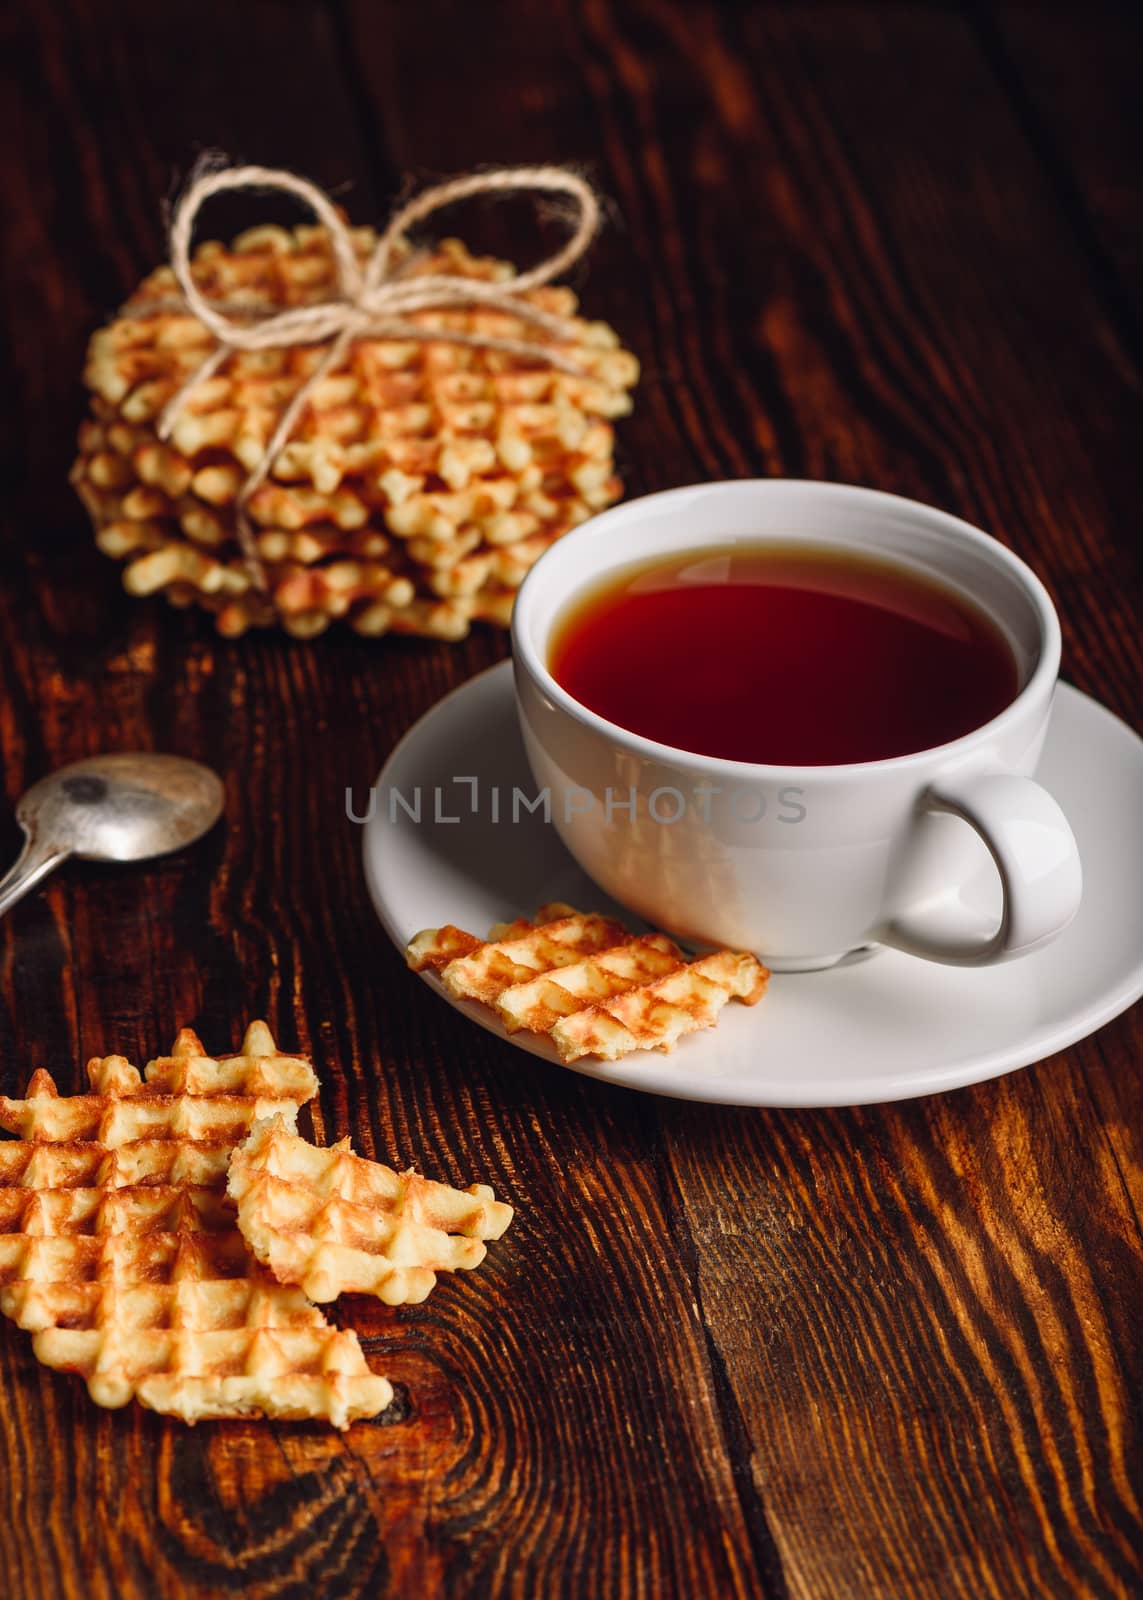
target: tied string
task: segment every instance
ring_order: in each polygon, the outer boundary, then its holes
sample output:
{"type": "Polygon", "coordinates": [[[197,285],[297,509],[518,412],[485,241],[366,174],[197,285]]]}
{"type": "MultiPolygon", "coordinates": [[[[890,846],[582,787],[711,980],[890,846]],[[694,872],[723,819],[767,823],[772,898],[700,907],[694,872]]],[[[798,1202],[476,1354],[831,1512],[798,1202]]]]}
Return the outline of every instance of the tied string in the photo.
{"type": "Polygon", "coordinates": [[[588,249],[600,225],[600,202],[588,182],[562,167],[544,165],[501,169],[448,180],[421,193],[395,213],[364,264],[355,250],[350,229],[328,196],[314,184],[286,170],[246,166],[205,173],[192,181],[180,199],[169,227],[170,262],[188,310],[213,334],[218,343],[166,404],[157,422],[158,437],[167,440],[192,391],[216,372],[235,351],[328,344],[327,350],[286,407],[255,466],[248,473],[237,496],[235,532],[251,582],[265,596],[268,582],[248,513],[250,498],[265,483],[321,381],[340,366],[354,342],[365,337],[399,341],[444,342],[495,350],[542,363],[579,377],[590,375],[550,343],[427,326],[412,320],[414,312],[485,307],[525,321],[555,342],[575,342],[576,322],[541,309],[524,298],[528,291],[548,283],[572,266],[588,249]],[[190,257],[192,230],[201,206],[221,191],[249,188],[282,191],[303,200],[327,230],[336,271],[337,298],[269,314],[235,313],[204,296],[193,279],[190,257]],[[530,270],[493,283],[446,274],[396,275],[390,269],[394,248],[410,228],[443,207],[474,195],[519,192],[564,194],[576,202],[578,214],[573,234],[562,248],[530,270]]]}

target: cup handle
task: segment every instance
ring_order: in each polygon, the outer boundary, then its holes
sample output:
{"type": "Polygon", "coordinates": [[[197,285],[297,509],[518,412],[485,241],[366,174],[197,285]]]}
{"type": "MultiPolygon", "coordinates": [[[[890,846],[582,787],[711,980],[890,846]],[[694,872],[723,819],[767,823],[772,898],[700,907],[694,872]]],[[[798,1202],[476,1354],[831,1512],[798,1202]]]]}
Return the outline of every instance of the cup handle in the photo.
{"type": "Polygon", "coordinates": [[[1065,815],[1051,795],[1032,779],[999,772],[939,781],[928,790],[921,803],[924,810],[958,816],[976,830],[990,852],[1000,876],[1004,903],[999,927],[991,936],[968,930],[964,915],[958,928],[956,911],[946,903],[917,909],[895,917],[881,933],[881,942],[917,956],[953,965],[981,965],[1016,958],[1045,945],[1067,926],[1080,906],[1082,873],[1078,847],[1065,815]]]}

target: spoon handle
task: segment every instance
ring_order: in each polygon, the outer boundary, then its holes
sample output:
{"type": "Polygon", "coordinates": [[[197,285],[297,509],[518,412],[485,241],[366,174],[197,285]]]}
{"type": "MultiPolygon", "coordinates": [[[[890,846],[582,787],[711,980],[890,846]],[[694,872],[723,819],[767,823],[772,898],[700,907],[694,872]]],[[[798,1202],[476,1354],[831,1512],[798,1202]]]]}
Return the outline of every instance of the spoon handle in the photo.
{"type": "Polygon", "coordinates": [[[16,861],[8,872],[0,881],[0,916],[4,915],[35,886],[68,856],[70,852],[57,846],[42,842],[30,835],[16,861]]]}

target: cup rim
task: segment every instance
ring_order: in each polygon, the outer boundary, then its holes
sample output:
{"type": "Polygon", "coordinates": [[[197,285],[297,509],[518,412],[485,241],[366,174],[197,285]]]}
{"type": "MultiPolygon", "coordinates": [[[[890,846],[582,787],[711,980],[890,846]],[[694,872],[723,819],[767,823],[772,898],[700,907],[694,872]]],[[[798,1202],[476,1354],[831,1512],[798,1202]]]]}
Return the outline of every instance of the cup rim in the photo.
{"type": "Polygon", "coordinates": [[[551,700],[574,719],[649,760],[730,778],[775,781],[792,777],[802,783],[901,772],[932,762],[933,758],[952,759],[988,738],[1002,736],[1023,714],[1033,699],[1051,692],[1059,672],[1062,639],[1058,615],[1044,584],[1025,562],[1000,541],[960,517],[900,494],[828,480],[780,478],[714,479],[639,496],[599,513],[565,533],[529,570],[517,594],[512,613],[511,634],[514,661],[523,666],[551,700]],[[907,509],[925,522],[987,552],[1019,582],[1034,604],[1041,628],[1041,652],[1031,675],[1015,697],[993,718],[953,740],[905,754],[863,762],[810,765],[752,762],[702,754],[653,740],[606,719],[577,700],[559,684],[532,643],[527,626],[529,608],[544,578],[544,565],[572,540],[599,536],[605,525],[637,521],[645,507],[704,491],[756,489],[766,493],[778,487],[806,489],[832,499],[859,499],[907,509]]]}

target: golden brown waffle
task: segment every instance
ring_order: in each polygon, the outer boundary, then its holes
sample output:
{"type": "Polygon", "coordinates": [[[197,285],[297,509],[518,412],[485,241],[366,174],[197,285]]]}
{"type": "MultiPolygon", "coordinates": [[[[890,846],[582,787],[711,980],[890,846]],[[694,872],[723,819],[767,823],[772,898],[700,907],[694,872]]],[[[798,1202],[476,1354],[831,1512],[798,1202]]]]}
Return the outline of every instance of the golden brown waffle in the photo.
{"type": "Polygon", "coordinates": [[[733,997],[753,1006],[764,992],[769,974],[752,955],[721,951],[689,961],[665,934],[631,935],[617,921],[554,904],[540,908],[533,923],[519,921],[492,930],[487,942],[453,926],[422,931],[408,944],[407,961],[414,971],[434,970],[450,994],[490,1005],[510,1033],[523,1029],[549,1037],[565,1063],[589,1054],[611,1061],[641,1049],[672,1050],[684,1035],[715,1024],[722,1007],[733,997]]]}
{"type": "Polygon", "coordinates": [[[96,1403],[116,1408],[136,1397],[145,1406],[186,1420],[247,1415],[326,1418],[338,1426],[384,1409],[393,1394],[387,1381],[370,1373],[354,1333],[337,1332],[299,1291],[285,1288],[253,1260],[239,1233],[224,1189],[229,1155],[259,1118],[281,1112],[291,1115],[317,1092],[317,1080],[307,1060],[280,1055],[265,1023],[252,1023],[236,1057],[208,1058],[193,1031],[182,1029],[169,1056],[148,1063],[143,1076],[120,1055],[89,1063],[90,1093],[64,1098],[47,1072],[36,1071],[23,1101],[0,1096],[0,1127],[20,1137],[0,1145],[0,1310],[33,1334],[35,1354],[46,1366],[82,1374],[96,1403]]]}
{"type": "Polygon", "coordinates": [[[424,1301],[436,1282],[436,1272],[476,1268],[486,1255],[485,1240],[500,1238],[512,1220],[513,1208],[496,1200],[490,1187],[477,1184],[464,1191],[357,1157],[346,1139],[331,1149],[317,1149],[297,1136],[288,1117],[279,1115],[259,1123],[231,1159],[228,1191],[237,1206],[239,1229],[257,1257],[281,1282],[297,1285],[314,1301],[327,1302],[346,1292],[370,1293],[390,1305],[424,1301]]]}
{"type": "MultiPolygon", "coordinates": [[[[628,412],[639,365],[606,325],[576,318],[574,340],[552,345],[588,373],[582,378],[499,351],[428,341],[360,340],[339,370],[319,382],[305,414],[248,509],[267,576],[268,595],[256,592],[234,540],[236,498],[286,407],[324,352],[312,347],[236,353],[187,397],[166,444],[155,433],[160,411],[212,348],[212,337],[196,318],[177,308],[177,284],[165,266],[146,279],[121,313],[91,339],[84,376],[94,398],[71,479],[92,517],[100,549],[124,563],[124,584],[135,595],[163,592],[176,604],[198,603],[215,612],[218,629],[230,635],[276,620],[297,637],[312,637],[341,617],[366,635],[396,631],[459,639],[476,619],[506,624],[515,591],[530,566],[554,539],[618,497],[611,420],[628,412]]],[[[330,299],[337,289],[328,237],[321,227],[254,229],[228,247],[208,242],[196,252],[192,269],[199,287],[232,307],[271,311],[330,299]]],[[[471,256],[457,240],[444,240],[430,253],[405,253],[401,269],[499,282],[512,270],[503,262],[471,256]]],[[[534,339],[535,328],[497,310],[474,308],[414,312],[413,320],[428,328],[534,339]]],[[[546,286],[526,297],[548,312],[572,318],[578,302],[570,289],[546,286]]],[[[376,241],[371,229],[353,236],[363,260],[376,241]]]]}

